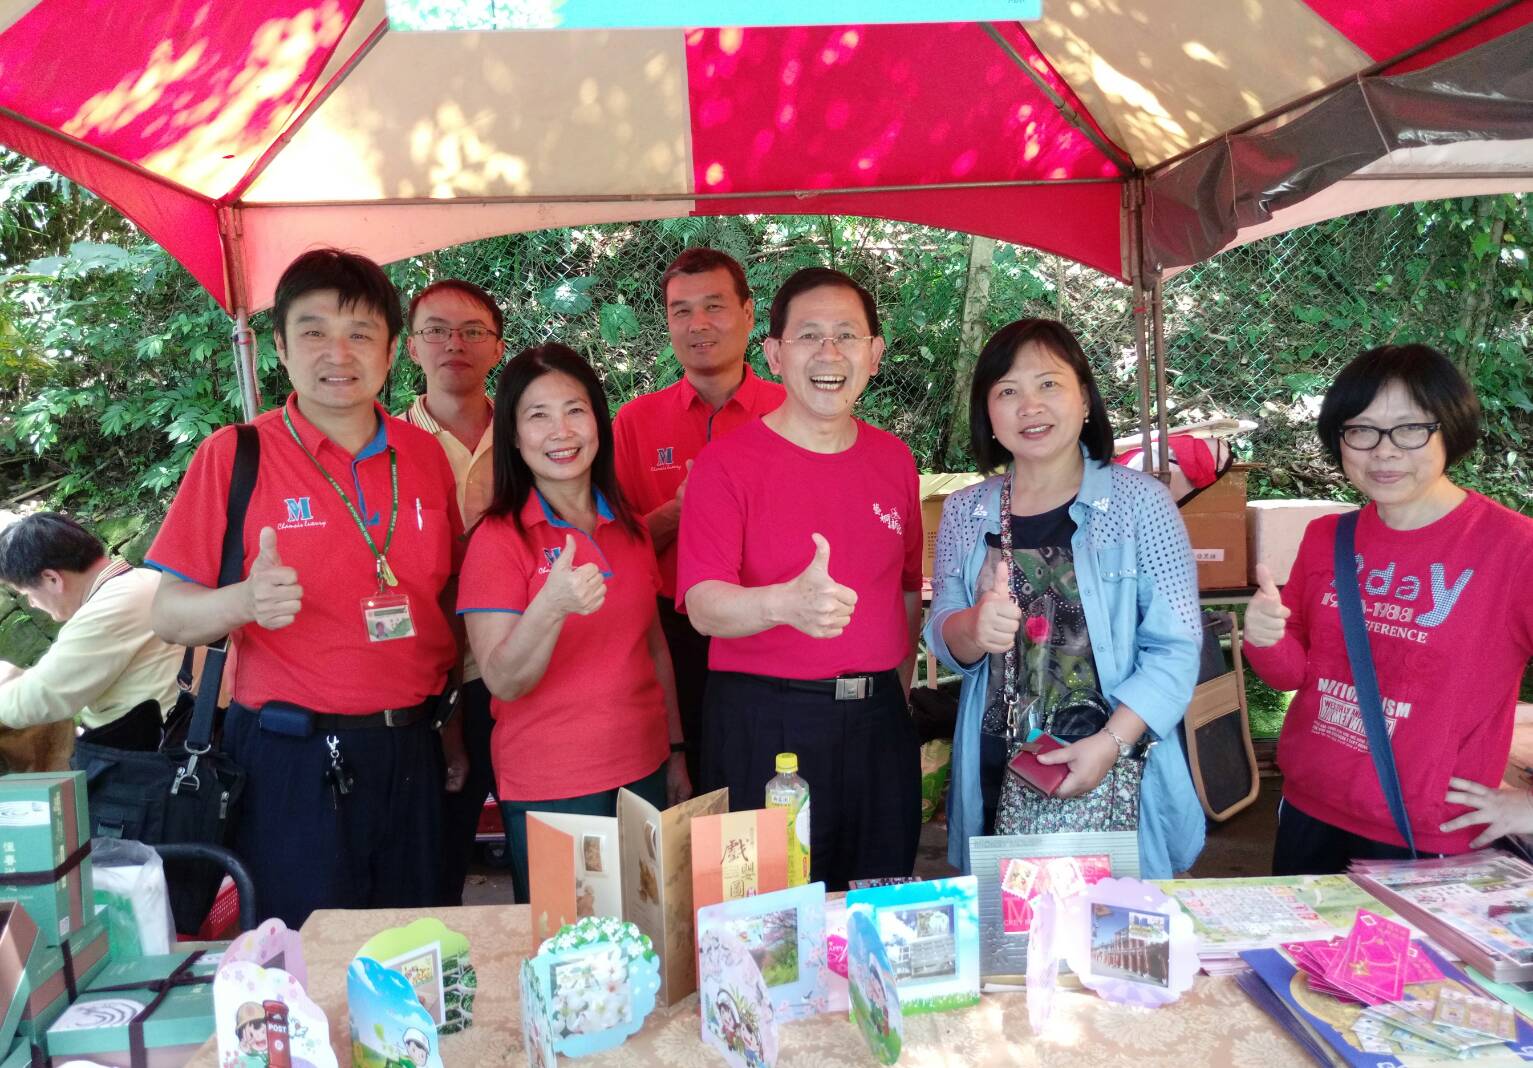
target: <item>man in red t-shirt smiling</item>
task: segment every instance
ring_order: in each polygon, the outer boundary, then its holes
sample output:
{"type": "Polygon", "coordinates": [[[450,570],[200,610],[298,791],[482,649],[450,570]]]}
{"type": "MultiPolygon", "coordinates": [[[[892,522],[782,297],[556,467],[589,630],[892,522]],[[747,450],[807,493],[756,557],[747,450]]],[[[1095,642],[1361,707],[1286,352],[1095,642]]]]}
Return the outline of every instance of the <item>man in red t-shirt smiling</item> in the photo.
{"type": "MultiPolygon", "coordinates": [[[[253,420],[260,446],[259,466],[243,528],[243,580],[220,588],[217,583],[236,437],[233,427],[214,432],[199,448],[146,560],[163,573],[150,618],[158,635],[177,644],[202,644],[229,633],[238,660],[223,744],[248,776],[234,848],[252,870],[261,912],[297,929],[313,909],[427,906],[437,900],[436,858],[441,823],[442,751],[431,722],[460,651],[449,621],[463,534],[452,468],[432,435],[388,415],[377,403],[403,322],[397,292],[376,263],[356,255],[323,248],[298,257],[277,283],[274,310],[276,348],[294,389],[286,404],[253,420]]],[[[449,773],[462,779],[461,752],[449,773]]]]}
{"type": "Polygon", "coordinates": [[[920,826],[918,743],[906,702],[920,612],[922,538],[917,473],[911,453],[900,440],[853,417],[853,406],[879,365],[884,349],[875,302],[868,292],[839,271],[812,267],[791,275],[774,298],[764,353],[787,390],[782,407],[704,449],[693,469],[681,523],[677,594],[700,632],[711,635],[702,768],[705,788],[729,787],[731,809],[759,808],[778,752],[794,751],[811,793],[811,877],[837,890],[854,878],[907,876],[913,868],[920,826]]]}
{"type": "Polygon", "coordinates": [[[733,258],[712,248],[687,248],[662,274],[661,286],[674,353],[683,370],[683,378],[667,388],[632,399],[614,420],[616,473],[625,499],[644,517],[660,566],[659,615],[674,668],[689,776],[695,783],[700,775],[701,710],[707,673],[709,638],[697,632],[676,605],[676,538],[690,467],[705,445],[779,407],[784,388],[757,376],[745,359],[756,310],[743,269],[733,258]]]}

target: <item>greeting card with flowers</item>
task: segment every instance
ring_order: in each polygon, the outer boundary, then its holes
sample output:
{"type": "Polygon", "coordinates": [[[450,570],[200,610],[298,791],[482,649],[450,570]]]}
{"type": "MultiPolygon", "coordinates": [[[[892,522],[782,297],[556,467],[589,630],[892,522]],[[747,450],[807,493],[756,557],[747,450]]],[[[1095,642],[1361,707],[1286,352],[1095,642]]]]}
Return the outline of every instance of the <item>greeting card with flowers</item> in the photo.
{"type": "Polygon", "coordinates": [[[755,956],[745,944],[724,930],[712,929],[701,932],[699,940],[700,975],[699,1010],[702,1040],[720,1053],[731,1068],[769,1068],[776,1063],[778,1052],[777,1020],[772,999],[755,956]]]}
{"type": "MultiPolygon", "coordinates": [[[[640,1030],[646,1016],[654,1009],[660,984],[659,959],[650,940],[635,925],[610,917],[592,917],[576,922],[544,942],[530,962],[538,986],[546,995],[543,1021],[555,1052],[568,1056],[581,1056],[615,1047],[640,1030]]],[[[524,1003],[524,1014],[536,1008],[524,1003]]]]}

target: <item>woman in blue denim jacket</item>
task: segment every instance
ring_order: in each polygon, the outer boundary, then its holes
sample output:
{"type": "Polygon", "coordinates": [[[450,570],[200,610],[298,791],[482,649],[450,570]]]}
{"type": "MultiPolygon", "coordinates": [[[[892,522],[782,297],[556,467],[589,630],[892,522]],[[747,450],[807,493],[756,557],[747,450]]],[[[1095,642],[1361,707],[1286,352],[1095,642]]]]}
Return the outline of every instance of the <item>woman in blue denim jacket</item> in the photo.
{"type": "Polygon", "coordinates": [[[1077,339],[1064,326],[1051,320],[1027,319],[1007,325],[988,342],[976,363],[970,402],[971,443],[981,468],[1008,470],[951,495],[945,503],[937,542],[932,609],[924,632],[930,650],[963,676],[948,809],[949,861],[967,873],[970,836],[994,833],[994,797],[1004,776],[1004,753],[981,770],[981,721],[992,698],[991,668],[1026,627],[1032,641],[1074,642],[1079,655],[1065,658],[1070,683],[1092,682],[1112,710],[1106,728],[1039,759],[1070,768],[1055,796],[1077,797],[1099,786],[1117,759],[1147,733],[1153,739],[1141,786],[1138,836],[1142,877],[1167,878],[1190,867],[1203,846],[1205,826],[1177,729],[1196,683],[1202,633],[1192,553],[1183,522],[1168,491],[1154,478],[1111,463],[1111,432],[1103,403],[1077,339]],[[1034,606],[1014,603],[998,549],[1003,482],[1011,476],[1012,548],[1032,550],[1029,591],[1048,594],[1034,606]]]}

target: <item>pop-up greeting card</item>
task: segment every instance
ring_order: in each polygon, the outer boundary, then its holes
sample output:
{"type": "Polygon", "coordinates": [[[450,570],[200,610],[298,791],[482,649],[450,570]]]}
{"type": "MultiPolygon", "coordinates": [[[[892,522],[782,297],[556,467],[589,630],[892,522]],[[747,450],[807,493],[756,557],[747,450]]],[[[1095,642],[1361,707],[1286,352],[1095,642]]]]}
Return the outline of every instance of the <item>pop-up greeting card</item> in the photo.
{"type": "Polygon", "coordinates": [[[694,908],[785,889],[787,885],[787,809],[773,808],[711,815],[694,819],[692,827],[692,856],[691,860],[694,908]]]}
{"type": "Polygon", "coordinates": [[[289,929],[281,919],[271,918],[264,921],[254,929],[238,935],[222,953],[221,965],[242,961],[263,967],[284,970],[295,979],[300,987],[306,987],[307,975],[300,935],[289,929]]]}
{"type": "Polygon", "coordinates": [[[778,1052],[777,1024],[771,996],[753,954],[727,931],[717,928],[700,928],[699,953],[700,967],[699,1008],[703,1041],[721,1053],[731,1068],[769,1068],[776,1063],[778,1052]]]}
{"type": "Polygon", "coordinates": [[[660,984],[658,959],[651,942],[636,926],[608,916],[581,920],[544,942],[530,962],[534,981],[542,997],[523,1001],[524,1034],[539,1027],[545,1027],[554,1052],[568,1056],[581,1056],[616,1047],[640,1029],[646,1016],[654,1009],[660,984]],[[541,1006],[544,1012],[541,1022],[526,1018],[541,1006]]]}
{"type": "Polygon", "coordinates": [[[1111,1001],[1153,1007],[1171,1003],[1190,987],[1198,969],[1197,942],[1191,918],[1159,888],[1135,879],[1103,879],[1082,894],[1060,902],[1060,918],[1055,932],[1057,951],[1084,985],[1111,1001]]]}
{"type": "Polygon", "coordinates": [[[949,1010],[979,1003],[979,966],[977,883],[973,875],[850,892],[846,899],[849,912],[868,911],[887,952],[904,1012],[908,1015],[949,1010]]]}
{"type": "Polygon", "coordinates": [[[430,1015],[439,1035],[456,1034],[472,1024],[474,999],[477,991],[477,978],[469,956],[469,943],[465,936],[446,927],[440,920],[427,918],[415,921],[404,927],[386,929],[368,940],[357,952],[356,956],[370,958],[401,973],[414,990],[420,1003],[430,1015]]]}
{"type": "Polygon", "coordinates": [[[557,1057],[552,1043],[551,1016],[546,990],[531,959],[524,959],[520,971],[520,984],[523,1042],[529,1068],[555,1068],[557,1057]]]}
{"type": "Polygon", "coordinates": [[[529,889],[534,939],[539,941],[587,916],[621,916],[649,936],[662,961],[661,1003],[672,1004],[696,990],[693,926],[695,914],[691,873],[693,819],[727,812],[728,792],[721,789],[661,811],[630,791],[619,790],[616,817],[533,812],[527,815],[529,889]]]}
{"type": "Polygon", "coordinates": [[[288,1064],[295,1068],[336,1068],[337,1062],[330,1044],[328,1019],[291,974],[281,969],[266,969],[245,960],[222,963],[214,980],[214,1015],[220,1068],[254,1068],[258,1066],[288,1064]]]}
{"type": "Polygon", "coordinates": [[[891,961],[870,914],[861,910],[849,912],[847,951],[851,1014],[875,1059],[882,1064],[893,1064],[899,1059],[903,1044],[903,1016],[891,961]]]}
{"type": "Polygon", "coordinates": [[[979,883],[981,976],[1018,976],[1026,973],[1033,900],[1050,891],[1065,899],[1108,876],[1138,876],[1138,835],[1133,831],[970,837],[972,871],[979,883]]]}
{"type": "MultiPolygon", "coordinates": [[[[829,1011],[824,883],[815,883],[699,908],[697,923],[699,947],[705,934],[713,933],[742,947],[755,962],[770,994],[777,1019],[793,1020],[829,1011]]],[[[700,978],[707,976],[708,962],[700,954],[700,978]]]]}
{"type": "Polygon", "coordinates": [[[727,812],[729,791],[720,789],[660,811],[627,789],[618,791],[618,814],[622,877],[623,916],[650,938],[661,959],[660,1003],[669,1006],[696,991],[698,979],[693,951],[695,911],[691,873],[693,819],[727,812]]]}
{"type": "Polygon", "coordinates": [[[348,1009],[354,1064],[402,1065],[406,1068],[442,1068],[437,1024],[418,998],[416,990],[402,973],[364,956],[352,960],[347,973],[348,1009]]]}

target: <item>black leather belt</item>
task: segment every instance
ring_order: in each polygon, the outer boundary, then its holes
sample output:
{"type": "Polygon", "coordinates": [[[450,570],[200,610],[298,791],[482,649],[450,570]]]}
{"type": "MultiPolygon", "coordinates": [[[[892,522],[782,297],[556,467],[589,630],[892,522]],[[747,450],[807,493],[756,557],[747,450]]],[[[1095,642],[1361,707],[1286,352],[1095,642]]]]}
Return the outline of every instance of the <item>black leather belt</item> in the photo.
{"type": "MultiPolygon", "coordinates": [[[[374,728],[408,728],[426,721],[437,703],[437,698],[432,698],[411,707],[402,709],[387,709],[371,713],[348,715],[316,712],[288,704],[281,704],[273,710],[273,721],[281,717],[282,723],[262,723],[262,728],[274,733],[287,734],[299,733],[291,729],[293,716],[307,714],[308,724],[307,734],[374,728]]],[[[261,720],[265,710],[238,706],[261,720]]]]}
{"type": "Polygon", "coordinates": [[[879,688],[892,684],[895,672],[891,670],[872,674],[844,675],[828,679],[796,679],[741,673],[745,677],[761,682],[779,689],[813,693],[830,696],[837,700],[862,700],[872,696],[879,688]]]}

